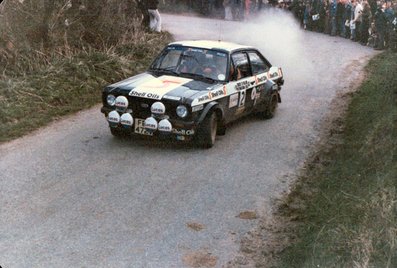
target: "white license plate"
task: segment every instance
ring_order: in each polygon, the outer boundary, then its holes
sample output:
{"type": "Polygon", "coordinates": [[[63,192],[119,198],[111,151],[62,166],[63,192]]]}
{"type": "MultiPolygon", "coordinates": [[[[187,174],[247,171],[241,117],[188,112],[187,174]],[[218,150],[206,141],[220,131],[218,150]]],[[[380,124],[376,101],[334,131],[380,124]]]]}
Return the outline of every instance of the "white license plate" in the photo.
{"type": "Polygon", "coordinates": [[[153,136],[153,133],[148,132],[144,127],[144,123],[145,121],[144,119],[140,119],[136,118],[135,121],[134,128],[134,132],[138,134],[144,135],[153,136]]]}

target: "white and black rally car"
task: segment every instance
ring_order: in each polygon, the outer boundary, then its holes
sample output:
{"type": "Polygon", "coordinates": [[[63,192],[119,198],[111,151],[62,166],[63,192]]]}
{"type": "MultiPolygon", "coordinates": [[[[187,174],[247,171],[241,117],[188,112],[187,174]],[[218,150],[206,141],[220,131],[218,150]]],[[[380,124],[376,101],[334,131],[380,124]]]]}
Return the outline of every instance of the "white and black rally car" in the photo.
{"type": "Polygon", "coordinates": [[[108,86],[103,91],[103,105],[101,112],[105,114],[112,134],[116,136],[124,136],[133,134],[157,137],[166,137],[181,141],[188,141],[193,139],[203,147],[210,147],[214,145],[216,135],[224,135],[228,123],[252,112],[258,113],[263,118],[272,118],[276,108],[281,99],[279,93],[284,82],[281,68],[273,67],[265,57],[255,48],[226,42],[214,41],[183,41],[169,44],[154,61],[146,72],[108,86]]]}

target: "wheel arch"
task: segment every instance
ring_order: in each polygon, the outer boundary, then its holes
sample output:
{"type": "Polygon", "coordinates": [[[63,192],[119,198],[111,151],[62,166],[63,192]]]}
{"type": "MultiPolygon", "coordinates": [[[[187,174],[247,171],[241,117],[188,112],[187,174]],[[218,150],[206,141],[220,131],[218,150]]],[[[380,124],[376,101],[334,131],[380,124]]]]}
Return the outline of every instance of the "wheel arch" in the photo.
{"type": "Polygon", "coordinates": [[[218,123],[219,123],[222,125],[224,125],[224,112],[221,106],[217,102],[213,101],[206,105],[206,106],[200,116],[198,122],[198,124],[201,124],[207,115],[211,112],[216,112],[217,118],[218,123]]]}

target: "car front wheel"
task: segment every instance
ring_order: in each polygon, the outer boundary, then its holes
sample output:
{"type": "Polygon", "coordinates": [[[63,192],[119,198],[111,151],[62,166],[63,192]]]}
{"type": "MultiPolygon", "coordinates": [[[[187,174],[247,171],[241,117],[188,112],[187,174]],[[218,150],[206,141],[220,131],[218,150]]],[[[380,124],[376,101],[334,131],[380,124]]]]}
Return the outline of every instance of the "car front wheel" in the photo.
{"type": "Polygon", "coordinates": [[[111,134],[115,137],[120,138],[124,137],[127,135],[124,133],[125,132],[117,128],[114,128],[110,127],[111,134]]]}
{"type": "Polygon", "coordinates": [[[215,112],[211,112],[213,113],[208,114],[203,121],[199,130],[197,134],[197,141],[200,146],[204,148],[210,148],[214,145],[217,133],[217,117],[215,112]]]}

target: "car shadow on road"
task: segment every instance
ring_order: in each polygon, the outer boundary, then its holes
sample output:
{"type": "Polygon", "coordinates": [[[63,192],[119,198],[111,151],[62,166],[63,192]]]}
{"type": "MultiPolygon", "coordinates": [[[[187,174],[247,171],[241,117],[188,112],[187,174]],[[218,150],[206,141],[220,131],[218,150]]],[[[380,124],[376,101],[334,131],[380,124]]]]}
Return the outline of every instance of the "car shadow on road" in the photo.
{"type": "MultiPolygon", "coordinates": [[[[120,146],[124,147],[129,147],[132,149],[137,148],[156,151],[160,149],[161,150],[174,151],[188,151],[195,152],[193,151],[203,150],[196,142],[192,141],[185,142],[173,140],[169,138],[163,138],[163,139],[148,137],[137,135],[131,135],[133,136],[121,137],[113,137],[113,139],[109,139],[110,145],[119,147],[120,146]]],[[[229,139],[235,139],[238,137],[232,137],[241,134],[242,127],[249,132],[250,130],[248,126],[256,123],[261,124],[266,122],[266,121],[259,119],[255,113],[242,117],[242,118],[227,125],[227,131],[225,136],[217,136],[216,141],[214,148],[219,148],[223,145],[230,146],[229,142],[224,143],[229,139]]]]}

